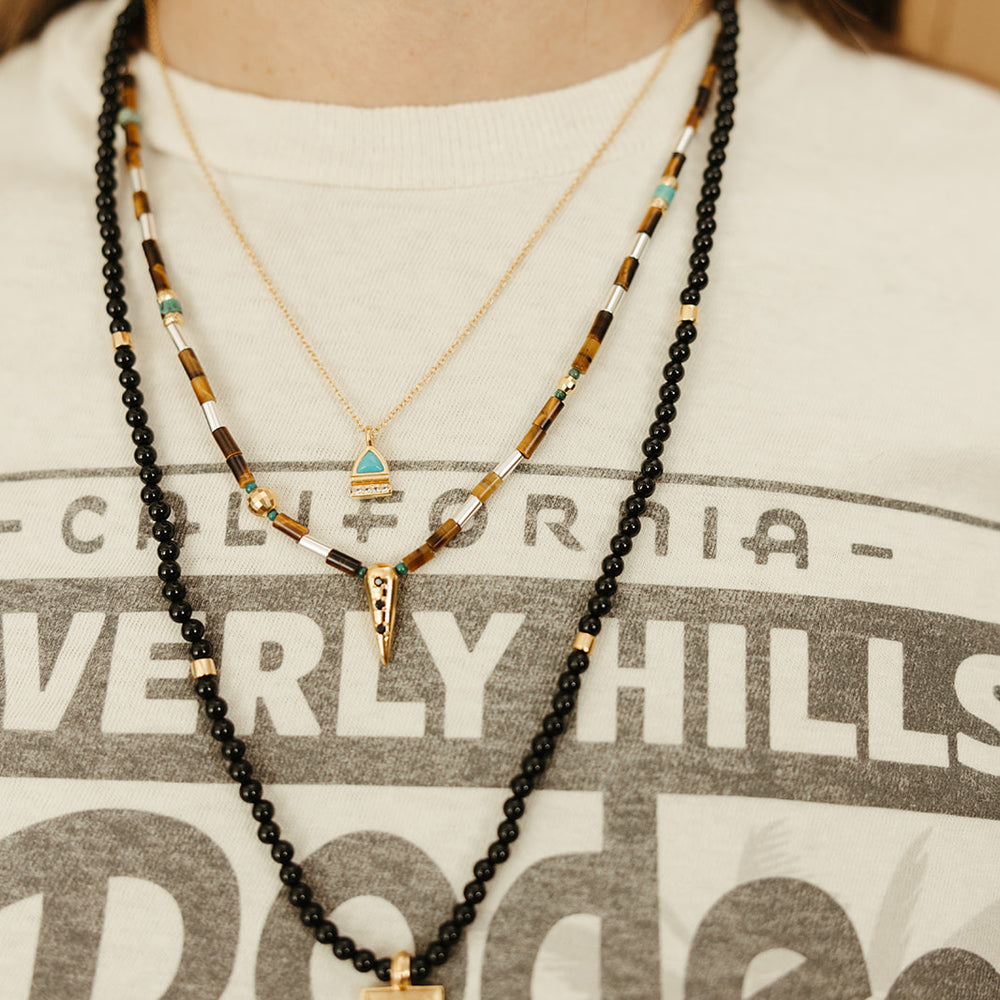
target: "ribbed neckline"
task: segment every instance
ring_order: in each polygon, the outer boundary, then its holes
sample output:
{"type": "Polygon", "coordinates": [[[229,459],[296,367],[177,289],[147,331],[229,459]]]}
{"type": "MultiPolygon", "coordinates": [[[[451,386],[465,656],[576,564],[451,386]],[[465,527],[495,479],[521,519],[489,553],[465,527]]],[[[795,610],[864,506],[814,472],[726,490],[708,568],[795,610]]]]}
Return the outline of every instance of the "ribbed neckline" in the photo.
{"type": "MultiPolygon", "coordinates": [[[[341,187],[394,190],[475,187],[571,173],[580,169],[614,125],[662,53],[662,48],[620,69],[572,86],[523,97],[446,105],[363,108],[274,99],[218,87],[171,70],[173,82],[200,146],[212,167],[227,173],[341,187]]],[[[620,160],[649,143],[650,135],[673,137],[679,130],[716,34],[717,19],[712,15],[699,20],[681,38],[650,92],[605,155],[608,161],[620,160]]],[[[740,72],[744,86],[767,69],[800,22],[766,0],[741,0],[740,72]]],[[[191,159],[153,55],[144,51],[135,60],[146,143],[150,149],[184,159],[191,159]]],[[[107,0],[105,7],[110,24],[119,3],[107,0]]]]}

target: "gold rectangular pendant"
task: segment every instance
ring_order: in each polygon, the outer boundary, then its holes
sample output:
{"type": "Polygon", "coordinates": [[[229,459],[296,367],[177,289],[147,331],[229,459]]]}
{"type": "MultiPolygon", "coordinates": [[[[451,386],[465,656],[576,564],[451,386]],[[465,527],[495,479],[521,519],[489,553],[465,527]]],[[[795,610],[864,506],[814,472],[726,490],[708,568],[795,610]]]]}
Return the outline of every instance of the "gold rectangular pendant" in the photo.
{"type": "Polygon", "coordinates": [[[401,989],[393,986],[385,986],[365,988],[361,992],[361,1000],[383,1000],[387,997],[392,996],[400,997],[402,993],[408,993],[413,997],[422,1000],[445,1000],[444,988],[439,985],[411,985],[401,989]]]}

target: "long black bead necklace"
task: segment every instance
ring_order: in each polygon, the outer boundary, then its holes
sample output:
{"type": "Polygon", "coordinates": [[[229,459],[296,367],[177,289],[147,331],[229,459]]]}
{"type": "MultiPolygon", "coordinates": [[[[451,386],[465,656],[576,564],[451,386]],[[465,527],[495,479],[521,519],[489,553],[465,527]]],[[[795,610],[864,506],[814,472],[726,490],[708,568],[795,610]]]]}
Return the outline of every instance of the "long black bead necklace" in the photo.
{"type": "MultiPolygon", "coordinates": [[[[314,896],[294,858],[294,846],[281,836],[273,804],[268,801],[229,719],[214,676],[201,676],[193,683],[232,779],[239,784],[239,796],[251,806],[260,841],[268,845],[291,904],[319,943],[330,945],[335,956],[405,991],[409,981],[424,981],[435,967],[445,963],[487,894],[487,884],[508,857],[532,790],[549,765],[571,714],[590,656],[576,648],[568,656],[548,712],[509,786],[512,794],[503,805],[504,818],[485,856],[473,865],[473,879],[463,888],[464,901],[453,905],[451,916],[439,926],[436,938],[410,960],[379,958],[338,931],[314,896]]],[[[159,485],[163,474],[154,447],[132,346],[119,346],[114,355],[139,472],[142,503],[147,506],[160,563],[158,573],[171,618],[179,623],[193,661],[213,656],[203,622],[193,617],[181,576],[171,510],[159,485]]],[[[643,460],[615,534],[579,626],[581,632],[598,635],[602,618],[610,612],[624,560],[641,528],[640,518],[663,470],[660,456],[670,433],[681,380],[698,330],[693,319],[678,323],[665,367],[653,424],[641,446],[643,460]]],[[[97,213],[103,245],[106,306],[112,334],[130,332],[123,286],[122,250],[116,200],[115,127],[120,106],[119,87],[132,40],[143,28],[142,0],[132,0],[116,21],[106,58],[101,91],[105,102],[98,120],[97,213]]],[[[719,85],[714,125],[704,172],[687,284],[680,296],[681,305],[697,305],[708,280],[707,270],[716,227],[715,214],[737,93],[736,51],[739,28],[734,0],[713,0],[722,25],[716,52],[719,85]]]]}

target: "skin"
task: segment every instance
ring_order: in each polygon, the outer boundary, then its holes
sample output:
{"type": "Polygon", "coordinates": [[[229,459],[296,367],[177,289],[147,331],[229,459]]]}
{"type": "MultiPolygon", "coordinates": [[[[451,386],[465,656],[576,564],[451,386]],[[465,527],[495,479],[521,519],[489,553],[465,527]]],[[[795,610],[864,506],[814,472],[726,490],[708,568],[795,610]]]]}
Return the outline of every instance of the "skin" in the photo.
{"type": "MultiPolygon", "coordinates": [[[[441,104],[506,98],[568,86],[613,71],[656,50],[667,40],[689,0],[401,0],[294,0],[159,0],[161,34],[168,64],[186,74],[219,86],[271,97],[364,107],[441,104]]],[[[705,0],[698,16],[705,16],[711,5],[705,0]]]]}

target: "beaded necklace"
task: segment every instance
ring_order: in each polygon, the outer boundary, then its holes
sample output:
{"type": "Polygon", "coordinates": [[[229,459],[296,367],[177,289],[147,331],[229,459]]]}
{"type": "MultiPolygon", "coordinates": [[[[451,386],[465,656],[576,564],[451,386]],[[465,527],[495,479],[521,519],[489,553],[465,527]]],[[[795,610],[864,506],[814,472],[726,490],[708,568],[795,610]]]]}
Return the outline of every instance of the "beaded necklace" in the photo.
{"type": "MultiPolygon", "coordinates": [[[[714,54],[706,67],[680,137],[609,292],[573,361],[516,447],[473,488],[461,510],[438,526],[424,542],[397,562],[363,566],[360,560],[314,537],[309,528],[279,509],[279,501],[271,490],[259,484],[234,436],[221,419],[215,396],[200,361],[186,340],[182,308],[172,288],[159,245],[142,163],[141,127],[134,76],[122,73],[117,121],[125,133],[125,158],[142,245],[163,325],[170,337],[213,438],[240,487],[246,492],[248,508],[256,516],[269,519],[275,529],[341,572],[362,579],[382,665],[390,660],[401,578],[423,567],[454,539],[521,463],[533,455],[582,377],[587,373],[635,276],[645,250],[675,195],[688,148],[707,107],[717,67],[714,54]]],[[[392,493],[385,463],[368,436],[366,450],[357,458],[352,471],[352,490],[365,499],[384,498],[392,493]]],[[[133,443],[152,452],[152,434],[144,424],[134,423],[133,443]]],[[[130,329],[121,328],[111,332],[114,348],[132,346],[130,329]]],[[[697,304],[681,303],[679,322],[697,320],[697,304]]],[[[590,650],[591,635],[582,628],[575,641],[576,648],[590,650]]],[[[125,327],[123,298],[115,297],[116,319],[125,327]]],[[[150,504],[160,488],[151,482],[143,500],[150,504]]],[[[212,672],[212,663],[198,663],[195,671],[212,672]]]]}
{"type": "MultiPolygon", "coordinates": [[[[142,0],[131,0],[116,22],[107,55],[101,92],[105,101],[98,122],[98,219],[104,244],[107,308],[126,417],[136,447],[134,455],[159,554],[162,593],[190,648],[194,686],[241,798],[250,804],[261,842],[268,844],[290,903],[318,942],[330,946],[335,956],[391,985],[362,990],[362,1000],[408,991],[429,1000],[445,1000],[442,986],[414,986],[445,962],[474,918],[497,868],[509,858],[530,794],[549,765],[572,712],[602,618],[610,612],[624,560],[641,528],[640,518],[663,470],[659,456],[670,434],[685,368],[696,333],[697,307],[704,288],[716,224],[715,213],[737,90],[736,50],[739,29],[734,0],[713,0],[722,29],[692,113],[699,119],[707,107],[712,79],[718,69],[719,96],[697,213],[698,219],[687,284],[680,295],[681,313],[665,368],[654,420],[642,445],[643,462],[593,589],[546,716],[510,785],[496,839],[473,868],[473,879],[464,887],[463,897],[422,952],[380,959],[339,931],[313,896],[294,857],[294,846],[281,836],[273,804],[267,799],[230,721],[226,702],[220,697],[214,661],[203,623],[192,617],[180,571],[171,513],[158,486],[163,473],[157,464],[126,314],[117,209],[114,128],[122,111],[127,143],[126,155],[130,177],[142,179],[133,81],[125,71],[129,52],[137,46],[143,22],[142,0]]],[[[233,473],[252,497],[258,489],[240,452],[224,426],[211,427],[215,400],[193,353],[183,340],[176,317],[168,323],[171,337],[180,337],[179,352],[207,419],[233,473]]],[[[554,395],[517,449],[511,468],[490,473],[477,488],[488,495],[521,459],[529,457],[562,407],[563,397],[554,395]]],[[[152,231],[144,185],[138,186],[133,199],[144,237],[143,246],[158,294],[170,290],[152,231]]],[[[635,243],[645,245],[673,195],[684,154],[682,149],[670,160],[675,183],[659,186],[645,220],[635,243]]],[[[584,373],[613,317],[613,310],[601,310],[577,360],[583,359],[584,373]]],[[[445,532],[440,529],[417,552],[425,562],[461,529],[456,518],[445,532]]],[[[263,515],[301,544],[309,532],[270,506],[263,515]]],[[[613,289],[616,306],[638,267],[638,256],[628,255],[613,289]]],[[[467,505],[476,510],[486,498],[473,492],[467,505]]],[[[323,556],[333,565],[347,557],[329,550],[323,556]]],[[[369,567],[382,578],[394,567],[369,567]]]]}

